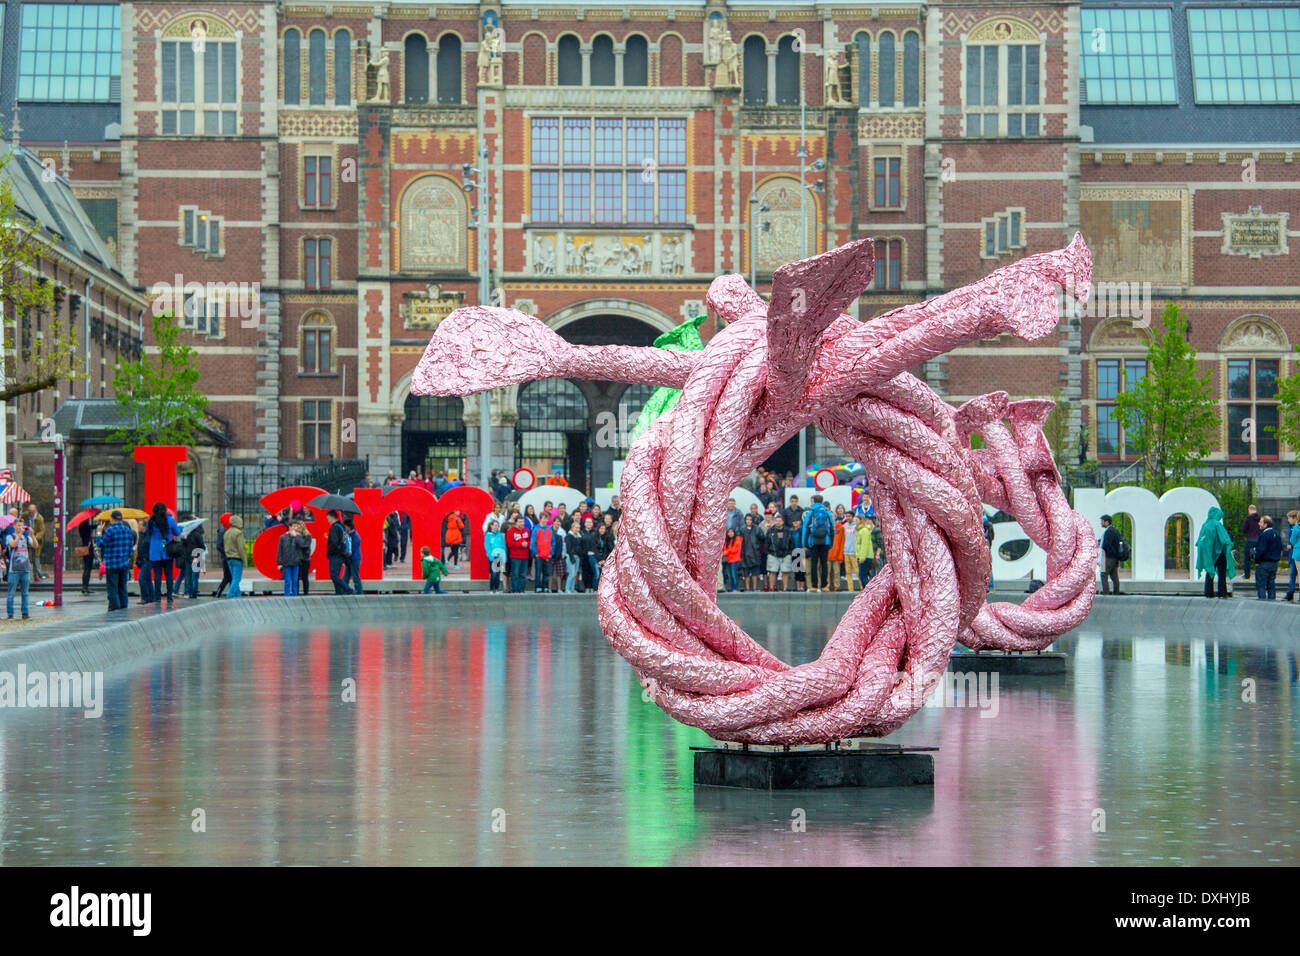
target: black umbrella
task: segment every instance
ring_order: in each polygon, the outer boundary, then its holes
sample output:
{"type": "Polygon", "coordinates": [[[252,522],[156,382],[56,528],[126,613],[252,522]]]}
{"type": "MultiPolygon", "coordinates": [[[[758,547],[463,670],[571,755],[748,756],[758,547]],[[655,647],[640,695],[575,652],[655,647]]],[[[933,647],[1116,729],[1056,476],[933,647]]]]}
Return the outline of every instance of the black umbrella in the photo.
{"type": "Polygon", "coordinates": [[[352,500],[346,496],[331,494],[323,494],[317,496],[307,503],[311,506],[327,510],[333,510],[360,515],[363,510],[352,500]]]}

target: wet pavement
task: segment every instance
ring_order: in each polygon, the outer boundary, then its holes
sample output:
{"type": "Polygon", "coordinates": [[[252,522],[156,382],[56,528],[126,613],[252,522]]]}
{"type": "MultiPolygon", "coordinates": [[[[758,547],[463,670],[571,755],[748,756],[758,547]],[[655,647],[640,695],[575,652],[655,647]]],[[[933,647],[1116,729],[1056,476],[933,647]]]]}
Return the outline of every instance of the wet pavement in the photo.
{"type": "MultiPolygon", "coordinates": [[[[709,743],[703,733],[677,725],[644,698],[632,670],[608,648],[594,621],[594,608],[503,600],[497,621],[273,629],[225,636],[106,674],[104,716],[94,720],[68,709],[0,710],[0,864],[800,864],[1300,864],[1300,686],[1293,640],[1279,636],[1277,646],[1236,646],[1188,633],[1123,636],[1085,627],[1057,645],[1071,657],[1065,678],[1003,678],[974,698],[925,709],[888,741],[938,748],[934,788],[767,794],[693,787],[689,746],[709,743]]],[[[832,627],[774,624],[752,607],[739,620],[774,652],[794,663],[816,656],[832,627]]]]}

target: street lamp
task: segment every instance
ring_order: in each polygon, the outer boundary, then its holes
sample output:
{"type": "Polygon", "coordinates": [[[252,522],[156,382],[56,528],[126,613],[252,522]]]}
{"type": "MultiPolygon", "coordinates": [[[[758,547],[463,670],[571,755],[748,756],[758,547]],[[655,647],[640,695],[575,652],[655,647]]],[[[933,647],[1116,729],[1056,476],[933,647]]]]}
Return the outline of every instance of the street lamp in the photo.
{"type": "MultiPolygon", "coordinates": [[[[757,292],[756,271],[756,263],[757,253],[754,229],[756,220],[759,214],[769,212],[771,207],[766,201],[759,201],[755,192],[750,194],[749,201],[750,205],[749,240],[749,254],[751,269],[751,287],[757,292]]],[[[762,230],[766,232],[770,231],[771,222],[766,219],[762,224],[762,230]]]]}
{"type": "MultiPolygon", "coordinates": [[[[486,169],[489,150],[480,137],[480,167],[469,164],[463,164],[463,190],[468,193],[478,190],[476,230],[479,276],[479,306],[486,306],[491,299],[490,286],[488,236],[488,208],[491,196],[488,190],[486,169]]],[[[481,467],[480,480],[487,489],[490,472],[491,425],[490,420],[490,392],[486,389],[480,393],[480,427],[479,432],[481,467]]]]}

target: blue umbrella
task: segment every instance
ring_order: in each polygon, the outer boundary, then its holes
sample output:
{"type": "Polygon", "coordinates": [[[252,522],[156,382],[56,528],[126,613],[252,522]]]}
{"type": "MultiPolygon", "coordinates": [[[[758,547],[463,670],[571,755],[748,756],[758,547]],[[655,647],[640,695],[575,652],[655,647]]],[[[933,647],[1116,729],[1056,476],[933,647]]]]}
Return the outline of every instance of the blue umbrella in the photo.
{"type": "Polygon", "coordinates": [[[88,498],[80,502],[80,507],[92,507],[103,508],[113,506],[119,506],[124,503],[123,499],[118,497],[106,495],[101,495],[88,498]]]}

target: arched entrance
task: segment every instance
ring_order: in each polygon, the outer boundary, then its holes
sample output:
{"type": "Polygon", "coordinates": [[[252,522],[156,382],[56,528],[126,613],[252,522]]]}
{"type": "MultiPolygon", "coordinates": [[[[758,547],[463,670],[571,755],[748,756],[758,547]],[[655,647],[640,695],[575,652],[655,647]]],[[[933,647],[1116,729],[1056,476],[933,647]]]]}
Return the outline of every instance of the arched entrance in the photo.
{"type": "Polygon", "coordinates": [[[572,381],[564,379],[544,379],[527,383],[520,388],[517,401],[518,419],[515,429],[516,449],[515,453],[516,467],[529,467],[542,482],[558,469],[570,486],[585,489],[589,487],[590,451],[590,432],[588,403],[581,389],[572,381]]]}
{"type": "Polygon", "coordinates": [[[440,470],[461,470],[463,461],[467,455],[466,431],[463,421],[463,400],[458,397],[441,397],[409,395],[405,401],[401,443],[402,478],[421,465],[427,474],[440,470]]]}
{"type": "MultiPolygon", "coordinates": [[[[572,486],[590,489],[608,486],[613,476],[613,462],[627,454],[626,438],[652,388],[607,381],[574,381],[570,382],[584,398],[587,417],[582,439],[586,450],[583,470],[566,476],[572,486]]],[[[606,345],[613,344],[650,347],[658,336],[672,327],[666,317],[643,306],[627,303],[626,312],[605,312],[571,318],[561,315],[551,317],[548,321],[567,342],[583,345],[606,345]]],[[[609,302],[603,305],[623,309],[619,303],[609,302]]]]}

